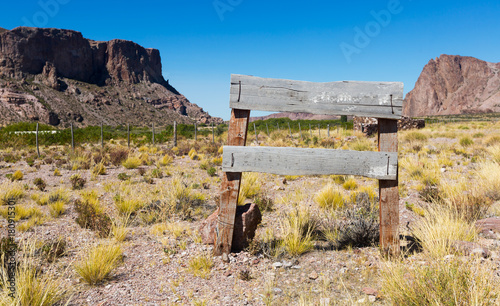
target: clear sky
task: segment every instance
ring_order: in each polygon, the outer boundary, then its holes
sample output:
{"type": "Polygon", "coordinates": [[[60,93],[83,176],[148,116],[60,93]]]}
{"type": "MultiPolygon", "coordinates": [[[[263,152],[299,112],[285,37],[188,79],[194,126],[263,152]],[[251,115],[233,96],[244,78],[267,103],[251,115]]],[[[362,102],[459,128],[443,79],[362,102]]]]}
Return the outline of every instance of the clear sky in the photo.
{"type": "Polygon", "coordinates": [[[424,65],[431,59],[443,54],[470,56],[492,62],[500,62],[500,1],[399,0],[347,1],[322,1],[198,0],[119,1],[115,0],[42,0],[38,1],[3,1],[0,13],[0,26],[9,29],[23,25],[72,29],[82,32],[84,37],[96,40],[124,39],[134,41],[146,47],[160,49],[164,77],[192,102],[198,104],[214,116],[229,119],[229,82],[231,73],[319,82],[348,80],[371,81],[400,81],[405,83],[405,94],[412,89],[424,65]]]}

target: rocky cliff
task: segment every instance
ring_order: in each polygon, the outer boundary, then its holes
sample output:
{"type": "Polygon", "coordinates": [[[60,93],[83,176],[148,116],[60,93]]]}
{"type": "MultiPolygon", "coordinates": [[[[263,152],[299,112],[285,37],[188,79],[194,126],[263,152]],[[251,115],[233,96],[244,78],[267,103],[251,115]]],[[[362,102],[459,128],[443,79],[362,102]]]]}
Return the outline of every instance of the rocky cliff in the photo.
{"type": "Polygon", "coordinates": [[[500,63],[490,63],[471,57],[447,55],[442,55],[438,58],[431,59],[424,68],[412,91],[406,95],[403,111],[404,115],[413,117],[420,116],[445,115],[455,114],[472,113],[500,112],[500,63]]]}
{"type": "Polygon", "coordinates": [[[94,41],[84,38],[80,32],[68,30],[19,27],[10,31],[0,28],[0,124],[18,121],[35,120],[55,125],[62,124],[66,126],[71,122],[81,126],[94,125],[102,123],[112,125],[125,124],[142,125],[154,122],[161,125],[171,123],[175,120],[181,123],[191,123],[196,121],[201,123],[222,122],[221,118],[213,118],[196,105],[191,103],[163,78],[160,54],[157,49],[147,49],[133,42],[118,39],[105,42],[94,41]]]}

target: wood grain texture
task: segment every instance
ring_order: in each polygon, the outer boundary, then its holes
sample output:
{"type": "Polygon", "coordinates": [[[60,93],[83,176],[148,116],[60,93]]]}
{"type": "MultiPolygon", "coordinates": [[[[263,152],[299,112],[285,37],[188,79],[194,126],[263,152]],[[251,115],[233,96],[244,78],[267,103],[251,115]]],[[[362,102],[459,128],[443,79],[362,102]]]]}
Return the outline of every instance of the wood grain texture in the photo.
{"type": "Polygon", "coordinates": [[[318,149],[283,147],[254,147],[232,146],[224,146],[223,155],[222,170],[226,172],[261,172],[282,175],[329,175],[333,174],[352,175],[358,175],[372,178],[388,180],[395,180],[397,176],[398,157],[396,152],[351,151],[347,150],[318,149]]]}
{"type": "MultiPolygon", "coordinates": [[[[231,248],[236,210],[237,202],[239,194],[241,178],[242,172],[225,172],[222,176],[219,210],[217,224],[214,251],[214,256],[225,254],[229,254],[231,248]]],[[[228,132],[228,146],[244,146],[246,142],[250,111],[246,110],[232,109],[228,132]]]]}
{"type": "Polygon", "coordinates": [[[240,75],[231,75],[230,107],[240,109],[286,112],[301,112],[326,115],[350,115],[397,119],[401,118],[403,99],[403,83],[397,82],[367,82],[349,81],[322,83],[318,83],[277,79],[270,79],[240,75]]]}
{"type": "MultiPolygon", "coordinates": [[[[395,255],[399,253],[400,249],[399,244],[399,235],[398,231],[399,225],[399,204],[398,181],[397,175],[395,180],[379,180],[380,210],[380,245],[383,252],[395,255]]],[[[397,127],[397,121],[393,120],[379,119],[378,122],[378,135],[379,151],[390,152],[397,152],[398,148],[397,127]]]]}

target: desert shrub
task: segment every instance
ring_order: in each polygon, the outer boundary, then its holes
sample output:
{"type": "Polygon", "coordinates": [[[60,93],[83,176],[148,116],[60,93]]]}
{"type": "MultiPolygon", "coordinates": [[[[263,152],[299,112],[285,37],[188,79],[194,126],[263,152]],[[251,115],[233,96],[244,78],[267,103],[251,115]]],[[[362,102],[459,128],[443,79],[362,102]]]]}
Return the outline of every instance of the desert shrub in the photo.
{"type": "Polygon", "coordinates": [[[238,205],[243,205],[245,200],[248,198],[252,198],[259,194],[261,191],[261,185],[259,181],[258,180],[259,176],[258,173],[250,172],[245,172],[242,176],[241,184],[240,188],[240,192],[238,200],[238,205]]]}
{"type": "Polygon", "coordinates": [[[320,207],[327,209],[338,209],[344,207],[344,197],[340,190],[332,185],[327,185],[315,195],[314,200],[320,207]]]}
{"type": "Polygon", "coordinates": [[[131,156],[127,158],[122,164],[126,169],[135,169],[141,165],[142,164],[142,160],[138,157],[134,156],[131,156]]]}
{"type": "Polygon", "coordinates": [[[211,167],[206,170],[208,175],[212,177],[216,176],[217,175],[217,171],[216,168],[212,167],[211,167]]]}
{"type": "Polygon", "coordinates": [[[119,264],[122,258],[122,250],[120,246],[116,244],[106,244],[108,245],[101,244],[92,248],[85,254],[81,258],[74,266],[76,272],[81,276],[84,281],[90,285],[94,285],[98,284],[107,278],[110,274],[119,264]]]}
{"type": "Polygon", "coordinates": [[[6,181],[0,185],[0,205],[5,205],[14,204],[20,199],[24,196],[24,191],[22,187],[19,183],[10,183],[6,181]]]}
{"type": "Polygon", "coordinates": [[[342,184],[347,180],[347,176],[343,175],[332,175],[331,177],[333,181],[337,184],[341,185],[342,184]]]}
{"type": "Polygon", "coordinates": [[[64,300],[67,298],[71,291],[70,287],[67,286],[67,280],[68,276],[66,272],[62,273],[52,267],[44,268],[42,273],[41,267],[37,264],[35,255],[37,251],[33,240],[25,241],[19,248],[21,249],[20,256],[18,260],[18,264],[15,268],[15,290],[14,295],[9,295],[10,291],[8,282],[9,278],[7,269],[2,266],[0,269],[0,305],[40,305],[44,306],[64,304],[64,300]]]}
{"type": "Polygon", "coordinates": [[[144,175],[146,172],[146,168],[144,167],[140,167],[136,169],[138,170],[137,171],[140,176],[144,176],[144,175]]]}
{"type": "Polygon", "coordinates": [[[284,218],[281,219],[282,239],[280,245],[284,252],[291,256],[297,256],[309,251],[314,247],[313,238],[313,233],[317,226],[316,222],[312,217],[308,209],[304,207],[300,207],[287,214],[284,218]]]}
{"type": "Polygon", "coordinates": [[[114,166],[118,166],[122,164],[127,158],[129,153],[129,149],[122,147],[115,147],[109,151],[109,157],[110,161],[114,166]]]}
{"type": "Polygon", "coordinates": [[[93,167],[92,172],[93,175],[105,175],[106,173],[106,168],[103,162],[100,162],[93,167]]]}
{"type": "Polygon", "coordinates": [[[462,258],[454,257],[450,259],[442,258],[429,260],[424,264],[417,265],[405,261],[387,262],[382,265],[383,291],[392,305],[498,305],[500,294],[498,285],[499,277],[492,272],[495,270],[489,262],[483,263],[473,258],[462,258]]]}
{"type": "Polygon", "coordinates": [[[171,157],[171,156],[167,154],[163,156],[159,161],[159,165],[161,166],[165,166],[170,165],[173,161],[173,157],[171,157]]]}
{"type": "Polygon", "coordinates": [[[19,170],[16,171],[12,174],[11,181],[17,181],[22,180],[24,176],[22,172],[19,170]]]}
{"type": "Polygon", "coordinates": [[[195,276],[197,276],[203,278],[208,278],[209,275],[214,264],[212,257],[214,257],[210,254],[204,253],[201,254],[193,257],[188,261],[188,268],[191,273],[195,276]]]}
{"type": "Polygon", "coordinates": [[[46,187],[46,183],[45,182],[42,178],[38,177],[36,178],[35,178],[33,182],[36,187],[41,191],[44,191],[46,187]]]}
{"type": "Polygon", "coordinates": [[[466,147],[467,147],[473,144],[475,142],[468,136],[464,136],[460,138],[459,143],[461,146],[466,147]]]}
{"type": "Polygon", "coordinates": [[[194,148],[192,148],[188,153],[189,158],[193,160],[198,160],[199,158],[198,154],[194,148]]]}
{"type": "Polygon", "coordinates": [[[373,151],[375,148],[373,141],[368,138],[364,137],[360,137],[362,138],[358,138],[348,144],[349,148],[356,151],[373,151]]]}
{"type": "Polygon", "coordinates": [[[70,177],[70,181],[74,190],[78,190],[83,188],[86,182],[85,178],[84,178],[79,174],[74,174],[70,177]]]}
{"type": "Polygon", "coordinates": [[[96,231],[99,237],[108,237],[110,232],[112,223],[110,217],[104,212],[100,206],[98,201],[92,203],[88,199],[84,200],[75,200],[75,209],[77,213],[76,221],[79,226],[83,228],[87,228],[96,231]]]}
{"type": "Polygon", "coordinates": [[[120,214],[123,215],[127,216],[133,214],[143,206],[143,202],[140,198],[130,195],[131,194],[123,195],[118,194],[114,196],[114,200],[115,206],[120,214]]]}
{"type": "Polygon", "coordinates": [[[425,252],[433,258],[440,258],[453,253],[453,243],[456,241],[473,241],[477,239],[477,230],[472,222],[467,221],[464,215],[453,208],[442,205],[430,205],[425,208],[425,215],[412,227],[412,234],[423,248],[425,252]]]}
{"type": "Polygon", "coordinates": [[[122,181],[126,181],[126,180],[130,179],[130,176],[125,173],[119,173],[117,177],[118,179],[122,181]]]}
{"type": "Polygon", "coordinates": [[[165,214],[168,215],[176,214],[185,219],[191,218],[192,212],[195,208],[203,205],[206,201],[204,195],[193,191],[192,189],[179,178],[173,178],[171,187],[168,189],[167,193],[166,206],[163,208],[166,209],[165,214]]]}
{"type": "Polygon", "coordinates": [[[356,180],[353,178],[349,178],[347,181],[342,184],[343,188],[346,190],[353,190],[357,188],[358,186],[356,180]]]}
{"type": "Polygon", "coordinates": [[[65,239],[63,238],[58,238],[60,239],[50,240],[46,242],[41,246],[40,250],[43,256],[48,262],[52,262],[61,257],[65,255],[66,251],[67,243],[65,239]]]}
{"type": "Polygon", "coordinates": [[[409,142],[414,141],[425,141],[428,139],[427,135],[423,134],[422,132],[414,131],[409,131],[411,132],[407,132],[405,136],[405,141],[409,142]]]}
{"type": "Polygon", "coordinates": [[[49,211],[52,216],[56,218],[63,214],[65,211],[65,202],[60,200],[49,204],[49,211]]]}
{"type": "Polygon", "coordinates": [[[160,169],[156,168],[151,171],[151,177],[154,178],[160,179],[163,178],[163,173],[160,169]]]}
{"type": "Polygon", "coordinates": [[[270,198],[262,194],[259,194],[254,200],[255,204],[259,207],[260,211],[264,212],[265,211],[272,211],[274,206],[274,201],[270,198]]]}
{"type": "Polygon", "coordinates": [[[380,237],[378,215],[378,208],[374,206],[368,201],[368,197],[360,196],[360,200],[354,207],[347,210],[342,214],[342,220],[339,225],[337,242],[336,243],[336,247],[341,249],[349,246],[352,247],[363,247],[377,245],[380,237]]]}

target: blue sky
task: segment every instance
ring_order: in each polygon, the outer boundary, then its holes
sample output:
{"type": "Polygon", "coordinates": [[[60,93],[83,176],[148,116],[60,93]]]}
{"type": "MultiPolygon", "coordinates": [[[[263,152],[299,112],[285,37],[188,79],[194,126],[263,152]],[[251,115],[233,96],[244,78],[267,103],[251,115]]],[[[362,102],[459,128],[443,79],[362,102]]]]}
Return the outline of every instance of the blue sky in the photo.
{"type": "MultiPolygon", "coordinates": [[[[412,89],[424,65],[431,59],[443,54],[473,56],[486,61],[500,62],[500,1],[429,1],[425,0],[321,1],[202,0],[198,1],[178,0],[148,1],[41,0],[37,1],[5,1],[0,12],[0,27],[11,29],[23,25],[72,29],[82,32],[85,37],[96,40],[124,39],[134,41],[146,47],[160,49],[164,77],[192,102],[196,103],[214,116],[229,119],[229,82],[231,73],[319,82],[348,80],[377,81],[400,81],[405,83],[405,93],[412,89]]],[[[255,111],[253,115],[263,114],[255,111]]]]}

